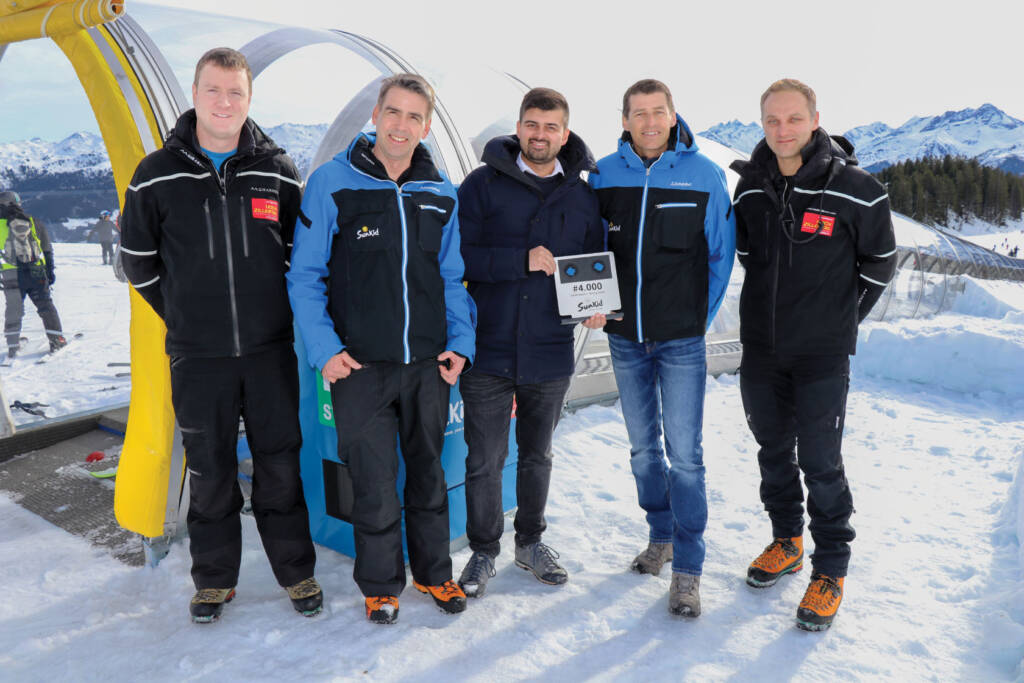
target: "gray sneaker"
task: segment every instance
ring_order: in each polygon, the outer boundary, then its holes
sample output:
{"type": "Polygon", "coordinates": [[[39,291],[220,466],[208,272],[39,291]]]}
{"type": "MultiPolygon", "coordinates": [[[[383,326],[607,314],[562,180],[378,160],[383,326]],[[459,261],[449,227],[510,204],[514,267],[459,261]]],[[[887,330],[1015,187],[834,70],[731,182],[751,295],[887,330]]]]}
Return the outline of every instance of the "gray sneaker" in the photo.
{"type": "Polygon", "coordinates": [[[566,570],[556,562],[559,554],[541,542],[525,546],[515,546],[515,563],[518,567],[532,572],[537,579],[543,583],[557,585],[566,583],[568,578],[566,570]]]}
{"type": "Polygon", "coordinates": [[[460,575],[458,583],[467,597],[483,597],[488,580],[496,574],[493,558],[482,552],[474,552],[460,575]]]}
{"type": "Polygon", "coordinates": [[[671,561],[673,557],[673,550],[672,543],[658,543],[650,542],[646,549],[639,554],[634,560],[630,567],[632,571],[642,574],[658,575],[663,565],[667,562],[671,561]]]}
{"type": "Polygon", "coordinates": [[[701,612],[701,605],[699,592],[700,576],[673,572],[669,595],[669,613],[673,615],[691,617],[698,617],[701,612]]]}

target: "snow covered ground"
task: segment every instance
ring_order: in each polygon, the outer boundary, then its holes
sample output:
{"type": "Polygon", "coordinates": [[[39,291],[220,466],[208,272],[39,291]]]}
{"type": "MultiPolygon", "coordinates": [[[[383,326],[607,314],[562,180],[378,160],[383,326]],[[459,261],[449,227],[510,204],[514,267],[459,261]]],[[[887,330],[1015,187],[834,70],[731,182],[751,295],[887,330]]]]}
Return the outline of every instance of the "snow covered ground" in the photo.
{"type": "MultiPolygon", "coordinates": [[[[1024,286],[983,283],[969,285],[953,312],[929,319],[864,325],[853,367],[844,452],[857,510],[853,523],[858,533],[843,606],[832,630],[819,635],[796,630],[792,620],[809,576],[806,570],[762,592],[749,589],[743,579],[748,562],[769,540],[770,529],[759,502],[755,446],[745,426],[736,377],[708,379],[704,435],[710,514],[701,618],[687,622],[667,615],[668,578],[633,575],[626,568],[647,537],[629,468],[627,438],[618,407],[591,406],[565,418],[558,427],[546,541],[559,551],[571,579],[565,587],[544,586],[511,563],[511,531],[485,598],[471,602],[465,614],[448,617],[411,588],[401,595],[401,621],[390,628],[366,623],[349,558],[320,547],[317,574],[327,594],[324,614],[310,620],[298,616],[272,578],[251,517],[243,517],[244,551],[238,595],[216,625],[194,626],[186,609],[192,592],[187,547],[179,543],[156,569],[130,568],[0,496],[0,576],[4,577],[4,600],[0,602],[0,681],[192,680],[629,681],[724,680],[1001,680],[1024,675],[1024,587],[1020,538],[1024,520],[1024,286]]],[[[16,368],[7,391],[23,391],[40,369],[74,378],[61,388],[39,375],[32,395],[82,406],[104,386],[117,384],[102,363],[126,357],[127,296],[85,248],[98,245],[71,245],[84,251],[61,256],[82,266],[58,270],[58,300],[68,328],[109,339],[102,352],[83,342],[80,349],[93,368],[81,369],[70,349],[46,365],[16,368]],[[75,289],[85,298],[67,301],[75,289]]],[[[465,549],[453,556],[456,574],[470,555],[465,549]]]]}
{"type": "MultiPolygon", "coordinates": [[[[8,405],[16,401],[48,404],[43,409],[48,417],[66,415],[99,406],[125,404],[129,401],[130,381],[128,376],[117,377],[117,373],[127,373],[129,367],[107,367],[110,362],[129,362],[129,334],[130,308],[128,286],[116,280],[111,267],[102,265],[100,245],[55,243],[56,278],[52,293],[69,346],[40,365],[36,362],[47,356],[48,344],[41,321],[32,304],[26,297],[22,331],[22,350],[9,367],[0,367],[0,375],[8,405]]],[[[12,414],[18,425],[39,420],[37,416],[16,409],[12,414]]],[[[1,347],[0,356],[6,364],[6,347],[1,347]]]]}

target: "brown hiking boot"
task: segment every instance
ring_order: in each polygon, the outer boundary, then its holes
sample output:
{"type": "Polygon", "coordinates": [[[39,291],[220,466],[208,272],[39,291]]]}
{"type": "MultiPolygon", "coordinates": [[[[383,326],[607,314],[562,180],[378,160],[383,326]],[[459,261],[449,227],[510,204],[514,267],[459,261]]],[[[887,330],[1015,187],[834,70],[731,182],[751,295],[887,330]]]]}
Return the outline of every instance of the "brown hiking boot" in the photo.
{"type": "Polygon", "coordinates": [[[833,577],[819,573],[815,573],[807,590],[797,610],[796,625],[800,629],[810,631],[822,631],[828,629],[833,621],[842,600],[844,577],[833,577]]]}
{"type": "Polygon", "coordinates": [[[287,587],[286,590],[295,609],[303,615],[309,617],[317,615],[322,611],[323,595],[321,588],[316,579],[311,577],[287,587]]]}
{"type": "Polygon", "coordinates": [[[630,569],[636,573],[656,575],[660,573],[662,566],[667,562],[671,561],[673,557],[673,547],[671,542],[667,543],[661,543],[649,542],[648,546],[633,560],[630,569]]]}
{"type": "Polygon", "coordinates": [[[217,620],[221,613],[223,604],[232,600],[235,595],[235,588],[218,589],[214,588],[206,588],[197,590],[190,602],[190,613],[193,623],[209,623],[217,620]]]}
{"type": "Polygon", "coordinates": [[[802,568],[803,556],[802,536],[789,538],[775,538],[751,564],[748,569],[746,583],[756,588],[764,588],[774,585],[783,575],[798,571],[802,568]]]}

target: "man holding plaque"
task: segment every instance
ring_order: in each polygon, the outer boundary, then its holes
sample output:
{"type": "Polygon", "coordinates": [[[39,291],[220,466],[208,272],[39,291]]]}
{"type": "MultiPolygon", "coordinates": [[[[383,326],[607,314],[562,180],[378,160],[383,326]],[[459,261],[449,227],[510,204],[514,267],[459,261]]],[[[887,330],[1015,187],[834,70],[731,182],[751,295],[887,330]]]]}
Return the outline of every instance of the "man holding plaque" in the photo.
{"type": "Polygon", "coordinates": [[[579,175],[595,170],[593,157],[584,142],[568,129],[569,108],[565,97],[550,88],[536,88],[524,95],[517,124],[517,135],[496,137],[486,144],[482,165],[467,177],[458,191],[465,277],[478,312],[476,365],[460,379],[468,452],[466,465],[467,533],[473,554],[458,580],[468,597],[481,597],[493,571],[503,529],[502,500],[502,470],[507,454],[511,412],[516,404],[518,457],[515,562],[545,584],[565,584],[568,574],[557,562],[558,554],[540,541],[546,526],[544,515],[551,473],[551,440],[574,369],[573,326],[561,324],[554,286],[555,256],[598,252],[604,249],[604,234],[596,197],[579,175]]]}
{"type": "MultiPolygon", "coordinates": [[[[606,329],[625,422],[631,445],[631,466],[650,530],[648,547],[630,565],[635,572],[658,574],[665,562],[673,562],[668,608],[671,614],[694,617],[701,613],[699,586],[705,552],[703,537],[707,514],[701,435],[706,371],[704,334],[724,297],[734,260],[735,224],[723,170],[699,152],[690,128],[675,112],[669,88],[659,81],[647,78],[632,85],[623,96],[623,133],[617,151],[598,162],[598,173],[589,176],[608,227],[609,249],[614,253],[624,318],[607,322],[606,329]]],[[[583,323],[589,327],[601,326],[605,321],[599,319],[583,323]]]]}

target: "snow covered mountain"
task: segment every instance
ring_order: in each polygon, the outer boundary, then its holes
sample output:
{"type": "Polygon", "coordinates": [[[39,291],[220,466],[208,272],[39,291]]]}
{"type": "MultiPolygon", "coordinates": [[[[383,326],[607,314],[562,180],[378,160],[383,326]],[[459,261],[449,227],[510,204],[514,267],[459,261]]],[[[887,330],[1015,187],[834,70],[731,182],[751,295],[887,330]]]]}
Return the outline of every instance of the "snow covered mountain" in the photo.
{"type": "MultiPolygon", "coordinates": [[[[115,209],[118,204],[109,158],[102,137],[80,130],[57,142],[38,139],[0,143],[0,189],[14,189],[22,195],[25,207],[32,214],[46,222],[54,239],[77,241],[75,236],[58,225],[68,218],[95,218],[101,209],[115,209]]],[[[328,127],[327,123],[312,125],[286,123],[264,129],[266,133],[288,152],[304,177],[320,142],[328,127]]]]}
{"type": "MultiPolygon", "coordinates": [[[[877,122],[853,128],[843,134],[854,144],[861,166],[870,171],[877,171],[904,160],[949,155],[975,158],[984,165],[1000,168],[1011,173],[1024,174],[1024,121],[1011,117],[994,105],[986,103],[980,107],[946,112],[940,115],[915,117],[896,128],[877,122]]],[[[737,120],[713,126],[699,134],[748,153],[763,136],[758,123],[742,124],[737,120]]]]}
{"type": "Polygon", "coordinates": [[[732,148],[749,154],[755,146],[763,137],[763,130],[757,122],[746,124],[734,119],[728,122],[717,124],[698,134],[732,148]]]}

